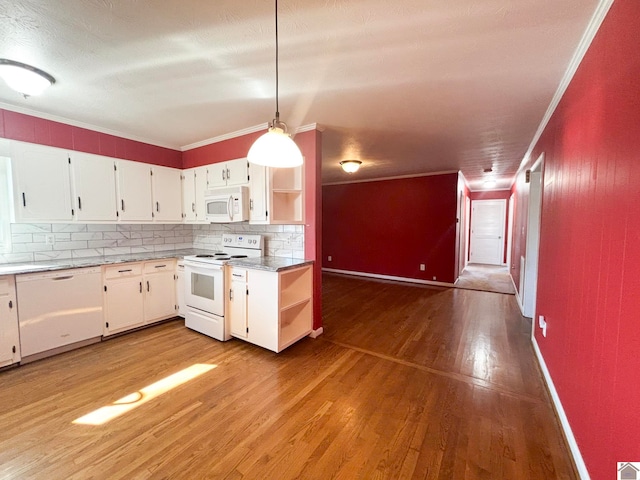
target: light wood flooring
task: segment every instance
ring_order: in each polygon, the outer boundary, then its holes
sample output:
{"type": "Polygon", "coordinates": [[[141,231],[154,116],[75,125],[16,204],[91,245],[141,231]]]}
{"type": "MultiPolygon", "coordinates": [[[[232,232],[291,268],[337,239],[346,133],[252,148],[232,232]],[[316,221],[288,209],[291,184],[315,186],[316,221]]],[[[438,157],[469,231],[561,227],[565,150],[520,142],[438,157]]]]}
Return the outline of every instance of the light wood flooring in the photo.
{"type": "Polygon", "coordinates": [[[237,340],[221,343],[186,329],[180,319],[0,373],[0,479],[405,479],[574,479],[575,474],[529,343],[530,325],[519,314],[513,296],[466,290],[416,286],[331,275],[324,276],[324,335],[316,339],[306,338],[278,355],[237,340]],[[76,425],[72,421],[194,364],[217,365],[211,370],[102,425],[76,425]]]}

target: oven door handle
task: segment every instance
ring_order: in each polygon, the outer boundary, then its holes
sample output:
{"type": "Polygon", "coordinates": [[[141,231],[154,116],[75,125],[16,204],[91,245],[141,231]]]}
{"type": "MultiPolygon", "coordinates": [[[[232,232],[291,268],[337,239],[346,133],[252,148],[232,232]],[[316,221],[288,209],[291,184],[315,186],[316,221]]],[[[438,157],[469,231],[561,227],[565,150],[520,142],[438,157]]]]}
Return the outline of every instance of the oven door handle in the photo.
{"type": "Polygon", "coordinates": [[[223,271],[223,265],[206,264],[195,262],[191,262],[185,259],[184,266],[189,268],[195,271],[206,273],[206,272],[217,271],[223,271]]]}

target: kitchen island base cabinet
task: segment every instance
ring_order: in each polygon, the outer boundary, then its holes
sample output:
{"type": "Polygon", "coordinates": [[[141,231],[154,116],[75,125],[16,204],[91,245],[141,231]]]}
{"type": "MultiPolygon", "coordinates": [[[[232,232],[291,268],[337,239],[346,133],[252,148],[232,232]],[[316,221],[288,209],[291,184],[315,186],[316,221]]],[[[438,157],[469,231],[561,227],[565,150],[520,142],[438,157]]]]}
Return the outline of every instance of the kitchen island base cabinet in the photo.
{"type": "Polygon", "coordinates": [[[21,358],[20,354],[19,335],[16,300],[15,285],[15,277],[12,275],[0,276],[0,367],[14,364],[19,362],[21,358]]]}
{"type": "Polygon", "coordinates": [[[279,352],[311,333],[313,317],[312,282],[312,265],[277,272],[252,269],[247,270],[247,332],[245,340],[275,352],[279,352]]]}

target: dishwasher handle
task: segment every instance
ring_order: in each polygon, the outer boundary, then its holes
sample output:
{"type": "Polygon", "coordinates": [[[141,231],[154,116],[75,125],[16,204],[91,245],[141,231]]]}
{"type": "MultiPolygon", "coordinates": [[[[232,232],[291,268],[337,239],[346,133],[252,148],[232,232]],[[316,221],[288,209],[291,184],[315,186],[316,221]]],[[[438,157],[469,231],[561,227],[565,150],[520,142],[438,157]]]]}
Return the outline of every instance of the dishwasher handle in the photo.
{"type": "Polygon", "coordinates": [[[66,275],[68,276],[52,277],[52,280],[56,281],[65,280],[71,279],[74,278],[74,275],[66,275]]]}

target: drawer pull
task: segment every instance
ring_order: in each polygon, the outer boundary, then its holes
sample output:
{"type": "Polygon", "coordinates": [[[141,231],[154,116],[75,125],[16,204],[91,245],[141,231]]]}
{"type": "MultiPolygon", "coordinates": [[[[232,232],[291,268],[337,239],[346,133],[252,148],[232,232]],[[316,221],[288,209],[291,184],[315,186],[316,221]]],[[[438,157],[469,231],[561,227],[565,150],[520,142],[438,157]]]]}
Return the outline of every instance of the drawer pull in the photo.
{"type": "Polygon", "coordinates": [[[70,276],[54,277],[53,280],[57,281],[62,280],[66,280],[71,279],[75,276],[72,275],[68,275],[70,276]]]}
{"type": "Polygon", "coordinates": [[[118,274],[119,273],[131,272],[133,270],[131,269],[124,269],[122,270],[118,270],[118,274]]]}
{"type": "Polygon", "coordinates": [[[164,264],[162,265],[157,265],[153,268],[164,268],[168,265],[164,264]]]}

